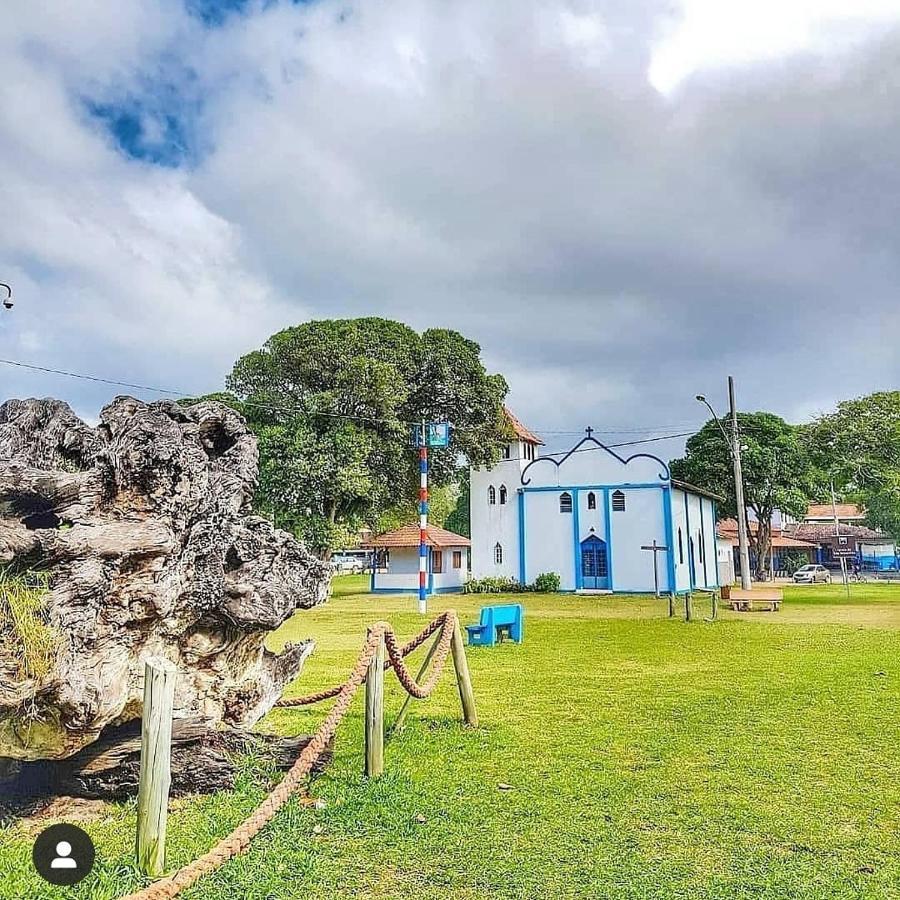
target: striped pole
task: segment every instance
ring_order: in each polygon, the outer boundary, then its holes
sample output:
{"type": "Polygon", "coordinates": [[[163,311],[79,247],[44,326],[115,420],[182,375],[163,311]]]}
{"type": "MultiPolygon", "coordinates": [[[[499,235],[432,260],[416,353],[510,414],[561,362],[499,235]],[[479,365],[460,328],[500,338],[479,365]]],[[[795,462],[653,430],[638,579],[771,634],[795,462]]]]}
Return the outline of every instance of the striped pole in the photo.
{"type": "Polygon", "coordinates": [[[428,551],[427,542],[428,508],[428,459],[426,441],[426,429],[423,422],[422,428],[420,452],[420,492],[419,496],[420,526],[419,565],[419,588],[418,611],[424,615],[427,611],[427,563],[428,551]]]}

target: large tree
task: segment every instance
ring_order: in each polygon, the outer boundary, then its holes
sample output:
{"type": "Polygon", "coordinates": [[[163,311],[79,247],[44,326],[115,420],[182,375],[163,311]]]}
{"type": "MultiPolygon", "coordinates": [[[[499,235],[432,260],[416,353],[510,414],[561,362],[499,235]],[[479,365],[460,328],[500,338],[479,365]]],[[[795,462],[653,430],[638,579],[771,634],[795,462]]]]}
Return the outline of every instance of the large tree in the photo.
{"type": "Polygon", "coordinates": [[[832,482],[838,492],[847,497],[859,500],[866,507],[868,523],[900,540],[900,391],[874,393],[867,396],[839,403],[835,411],[821,417],[808,427],[810,447],[825,483],[832,482]]]}
{"type": "MultiPolygon", "coordinates": [[[[721,515],[732,517],[743,514],[747,522],[751,548],[754,554],[757,579],[763,576],[771,545],[772,520],[775,509],[800,519],[805,513],[813,485],[813,471],[801,430],[769,412],[737,413],[741,437],[743,475],[746,509],[740,513],[737,508],[730,448],[717,422],[711,419],[687,441],[685,457],[671,461],[672,477],[709,488],[722,495],[727,501],[718,508],[721,515]],[[752,512],[758,524],[750,529],[748,510],[752,512]]],[[[723,423],[730,434],[731,420],[729,416],[723,423]]]]}
{"type": "Polygon", "coordinates": [[[451,448],[430,451],[430,483],[437,488],[455,479],[460,455],[473,465],[492,465],[509,435],[502,404],[508,388],[502,376],[485,372],[478,344],[449,329],[432,329],[419,334],[401,323],[379,318],[313,321],[276,333],[261,348],[239,359],[226,383],[259,438],[261,460],[259,504],[276,516],[279,525],[293,530],[324,554],[345,541],[359,525],[375,525],[381,516],[417,495],[418,461],[409,444],[411,425],[423,421],[450,421],[454,427],[451,448]]]}

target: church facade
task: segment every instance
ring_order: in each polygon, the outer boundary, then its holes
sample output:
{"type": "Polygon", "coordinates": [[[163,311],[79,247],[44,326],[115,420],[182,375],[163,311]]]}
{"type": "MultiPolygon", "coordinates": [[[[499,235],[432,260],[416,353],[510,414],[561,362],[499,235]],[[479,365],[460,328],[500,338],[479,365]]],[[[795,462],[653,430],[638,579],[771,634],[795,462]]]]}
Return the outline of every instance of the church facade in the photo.
{"type": "Polygon", "coordinates": [[[529,584],[539,573],[554,572],[560,576],[562,591],[646,593],[655,591],[680,593],[719,587],[716,546],[716,495],[672,479],[666,462],[643,451],[622,457],[593,437],[591,431],[567,453],[540,455],[541,440],[510,414],[516,440],[508,445],[500,462],[489,469],[473,469],[470,474],[471,557],[472,577],[507,576],[529,584]]]}

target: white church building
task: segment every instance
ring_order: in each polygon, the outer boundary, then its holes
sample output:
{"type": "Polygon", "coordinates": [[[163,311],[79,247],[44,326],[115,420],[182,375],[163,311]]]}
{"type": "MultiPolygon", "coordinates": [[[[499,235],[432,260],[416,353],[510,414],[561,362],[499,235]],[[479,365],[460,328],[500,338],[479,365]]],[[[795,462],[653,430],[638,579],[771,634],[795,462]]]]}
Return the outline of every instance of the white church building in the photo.
{"type": "Polygon", "coordinates": [[[568,453],[539,455],[542,442],[509,412],[516,440],[506,447],[502,459],[490,469],[473,469],[470,474],[471,559],[472,577],[507,576],[528,584],[544,571],[558,573],[563,591],[643,593],[655,591],[654,558],[660,591],[680,593],[719,587],[716,533],[716,494],[672,479],[666,462],[643,451],[624,458],[592,436],[592,428],[568,453]]]}

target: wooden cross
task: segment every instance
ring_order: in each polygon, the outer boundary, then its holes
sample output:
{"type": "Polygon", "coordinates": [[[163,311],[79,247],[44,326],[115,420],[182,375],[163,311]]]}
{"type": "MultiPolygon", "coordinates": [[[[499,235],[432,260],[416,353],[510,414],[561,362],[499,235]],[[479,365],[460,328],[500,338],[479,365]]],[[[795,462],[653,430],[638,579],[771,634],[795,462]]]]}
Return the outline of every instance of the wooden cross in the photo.
{"type": "Polygon", "coordinates": [[[640,549],[647,551],[653,551],[655,597],[660,597],[659,581],[657,558],[659,552],[667,552],[669,548],[666,546],[657,544],[655,538],[651,545],[642,545],[640,549]]]}
{"type": "Polygon", "coordinates": [[[589,438],[591,437],[594,430],[593,428],[589,426],[585,429],[588,437],[589,438]]]}

